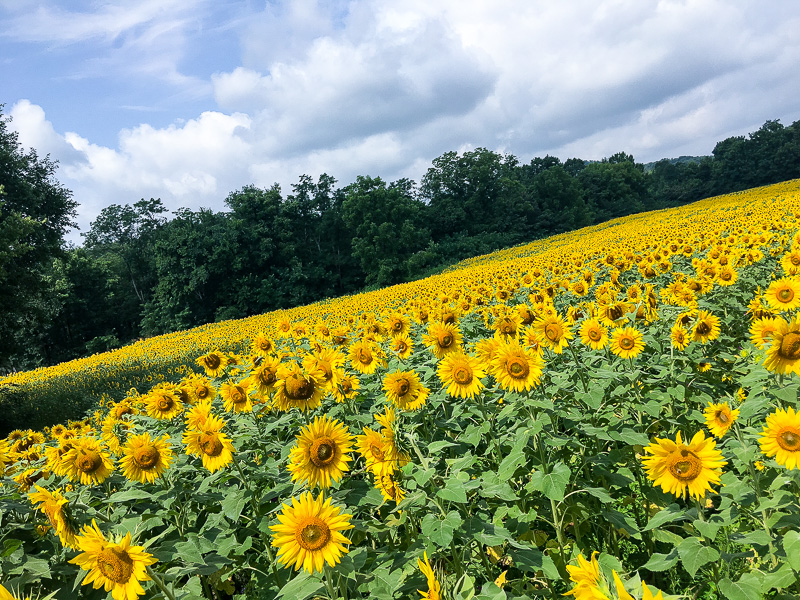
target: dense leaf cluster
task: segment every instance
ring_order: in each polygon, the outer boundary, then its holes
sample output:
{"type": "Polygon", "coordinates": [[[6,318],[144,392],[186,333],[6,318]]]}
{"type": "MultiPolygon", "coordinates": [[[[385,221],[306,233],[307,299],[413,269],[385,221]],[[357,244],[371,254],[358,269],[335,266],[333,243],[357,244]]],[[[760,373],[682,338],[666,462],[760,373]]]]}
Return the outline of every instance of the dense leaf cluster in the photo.
{"type": "MultiPolygon", "coordinates": [[[[53,363],[115,347],[138,338],[302,304],[422,277],[466,258],[641,211],[675,206],[713,195],[800,177],[800,121],[787,127],[770,120],[755,133],[718,142],[711,157],[686,157],[643,165],[623,151],[598,162],[547,156],[522,165],[516,157],[481,148],[461,153],[448,152],[435,159],[419,183],[404,179],[389,183],[378,177],[362,176],[342,188],[326,173],[316,180],[303,174],[287,195],[277,185],[264,189],[249,185],[228,194],[225,211],[179,209],[170,217],[159,199],[106,207],[91,225],[83,247],[68,249],[62,256],[51,238],[36,244],[36,269],[18,269],[17,278],[37,274],[38,288],[29,282],[17,289],[44,290],[48,305],[36,323],[25,322],[27,349],[0,347],[0,371],[53,363]]],[[[62,232],[74,206],[67,192],[52,181],[53,164],[32,155],[46,172],[39,179],[63,193],[61,204],[54,208],[49,231],[62,232]]],[[[7,197],[16,194],[17,175],[0,170],[7,197]]],[[[14,136],[3,135],[1,151],[23,157],[14,136]]],[[[0,236],[9,227],[34,227],[36,223],[14,222],[0,210],[0,236]]],[[[2,340],[15,339],[10,332],[2,340]]]]}

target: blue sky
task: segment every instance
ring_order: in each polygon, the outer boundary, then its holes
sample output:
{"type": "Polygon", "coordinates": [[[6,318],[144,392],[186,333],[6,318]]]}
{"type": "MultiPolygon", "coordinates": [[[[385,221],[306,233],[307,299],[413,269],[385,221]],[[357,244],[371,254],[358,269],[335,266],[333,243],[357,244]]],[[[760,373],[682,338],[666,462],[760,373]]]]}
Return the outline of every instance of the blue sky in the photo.
{"type": "MultiPolygon", "coordinates": [[[[543,154],[598,159],[624,149],[643,162],[687,154],[710,154],[716,141],[755,130],[770,118],[788,124],[800,118],[800,4],[793,0],[767,2],[714,0],[492,0],[384,0],[296,1],[114,0],[75,2],[48,0],[0,0],[0,101],[22,143],[59,161],[58,177],[80,203],[78,221],[83,231],[105,205],[159,196],[171,210],[181,207],[223,209],[227,194],[249,183],[266,187],[278,182],[287,194],[300,175],[328,173],[345,185],[361,174],[419,180],[434,158],[447,151],[484,147],[516,155],[522,162],[543,154]]],[[[68,237],[80,242],[78,230],[68,237]]]]}

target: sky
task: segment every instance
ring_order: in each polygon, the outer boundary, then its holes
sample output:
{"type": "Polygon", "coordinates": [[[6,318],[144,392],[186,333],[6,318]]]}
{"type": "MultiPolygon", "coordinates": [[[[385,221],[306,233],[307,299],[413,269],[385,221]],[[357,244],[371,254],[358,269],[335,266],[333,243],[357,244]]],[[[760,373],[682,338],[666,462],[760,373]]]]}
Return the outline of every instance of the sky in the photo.
{"type": "Polygon", "coordinates": [[[544,155],[597,160],[623,150],[642,162],[686,155],[709,155],[717,141],[757,130],[766,120],[779,119],[785,126],[800,119],[800,1],[792,0],[418,0],[274,0],[106,0],[100,1],[0,0],[0,103],[22,145],[58,161],[57,177],[79,203],[76,228],[66,237],[76,244],[103,207],[159,197],[171,211],[180,208],[225,210],[225,196],[249,184],[267,188],[278,182],[286,196],[302,174],[330,174],[344,187],[363,174],[391,181],[404,177],[419,181],[434,159],[447,151],[467,151],[480,147],[514,155],[523,163],[544,155]]]}

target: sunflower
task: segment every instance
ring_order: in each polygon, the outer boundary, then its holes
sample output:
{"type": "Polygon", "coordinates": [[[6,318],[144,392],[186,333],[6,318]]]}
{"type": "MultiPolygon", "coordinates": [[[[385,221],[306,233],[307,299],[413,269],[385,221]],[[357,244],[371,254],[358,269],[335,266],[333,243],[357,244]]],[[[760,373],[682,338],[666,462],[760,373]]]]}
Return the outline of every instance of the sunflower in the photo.
{"type": "Polygon", "coordinates": [[[345,356],[337,350],[323,349],[303,358],[303,367],[308,371],[318,371],[322,373],[322,380],[328,392],[333,391],[338,384],[338,381],[345,363],[345,356]]]}
{"type": "Polygon", "coordinates": [[[458,398],[474,398],[485,385],[479,380],[487,375],[481,366],[479,360],[462,352],[448,354],[442,359],[437,368],[438,377],[446,388],[449,395],[458,398]]]}
{"type": "Polygon", "coordinates": [[[404,359],[408,358],[413,353],[413,342],[411,338],[408,334],[404,333],[392,337],[392,350],[399,358],[404,359]]]}
{"type": "Polygon", "coordinates": [[[657,439],[644,450],[652,456],[646,456],[643,460],[649,479],[661,487],[665,493],[673,493],[677,498],[687,494],[699,500],[707,490],[712,492],[711,483],[719,483],[722,467],[727,464],[712,438],[706,438],[703,432],[699,430],[688,444],[684,443],[679,432],[674,442],[668,439],[657,439]]]}
{"type": "Polygon", "coordinates": [[[600,350],[608,344],[608,333],[606,328],[600,323],[599,319],[593,317],[582,322],[579,332],[581,341],[583,344],[595,350],[600,350]]]}
{"type": "Polygon", "coordinates": [[[134,600],[145,591],[139,582],[151,580],[146,571],[146,567],[155,563],[157,559],[145,552],[143,546],[130,546],[131,534],[128,533],[117,543],[106,540],[93,519],[92,526],[84,526],[82,534],[76,539],[82,553],[69,561],[90,573],[83,579],[82,585],[92,584],[95,590],[103,587],[106,592],[112,592],[113,600],[134,600]]]}
{"type": "Polygon", "coordinates": [[[384,378],[383,383],[383,389],[388,399],[401,410],[416,410],[422,406],[426,401],[430,390],[421,383],[417,374],[413,371],[402,371],[387,374],[384,378]]]}
{"type": "Polygon", "coordinates": [[[122,474],[131,481],[147,482],[152,483],[165,472],[173,458],[173,454],[168,442],[169,438],[166,434],[158,439],[151,438],[150,434],[146,432],[129,438],[124,448],[124,455],[121,460],[122,474]]]}
{"type": "Polygon", "coordinates": [[[427,552],[423,553],[424,560],[418,558],[418,567],[423,575],[425,576],[428,589],[427,593],[420,590],[418,592],[424,600],[441,600],[441,585],[437,580],[433,569],[427,556],[427,552]]]}
{"type": "Polygon", "coordinates": [[[311,410],[318,407],[326,392],[323,380],[323,374],[319,371],[305,372],[298,364],[294,364],[290,367],[282,367],[279,373],[279,379],[276,385],[273,401],[276,408],[283,411],[289,411],[293,406],[303,411],[311,410]]]}
{"type": "Polygon", "coordinates": [[[249,390],[254,392],[257,398],[262,399],[267,399],[274,389],[278,379],[278,372],[280,365],[280,360],[276,358],[266,357],[259,364],[251,373],[247,379],[249,390]]]}
{"type": "Polygon", "coordinates": [[[504,341],[511,341],[517,339],[521,325],[521,320],[518,315],[511,313],[507,313],[498,317],[495,321],[492,326],[495,332],[495,337],[504,341]]]}
{"type": "Polygon", "coordinates": [[[730,265],[726,265],[721,267],[717,273],[715,280],[716,283],[721,286],[729,286],[735,284],[738,278],[738,272],[730,265]]]}
{"type": "Polygon", "coordinates": [[[775,310],[786,311],[800,307],[800,280],[792,277],[785,277],[772,282],[764,293],[764,297],[770,307],[775,310]]]}
{"type": "Polygon", "coordinates": [[[36,492],[30,493],[30,499],[35,508],[46,515],[52,527],[55,531],[64,546],[74,549],[78,549],[76,529],[64,508],[68,505],[68,501],[61,493],[61,489],[56,489],[52,493],[36,484],[36,492]]]}
{"type": "MultiPolygon", "coordinates": [[[[626,591],[623,583],[617,574],[615,570],[612,570],[612,575],[614,579],[618,600],[635,600],[635,598],[626,591]]],[[[654,596],[646,584],[642,581],[643,594],[641,600],[664,600],[662,592],[659,590],[654,596]]]]}
{"type": "Polygon", "coordinates": [[[186,446],[186,454],[202,457],[203,466],[212,473],[232,462],[234,449],[230,440],[221,430],[226,423],[221,418],[210,415],[199,429],[190,429],[183,434],[183,442],[186,446]]]}
{"type": "Polygon", "coordinates": [[[447,354],[459,350],[463,341],[461,333],[457,325],[438,322],[433,322],[429,326],[426,334],[423,335],[423,341],[429,348],[438,360],[442,358],[447,354]]]}
{"type": "Polygon", "coordinates": [[[751,325],[749,330],[751,342],[759,348],[763,348],[770,344],[773,334],[778,328],[780,322],[786,323],[785,320],[779,317],[777,319],[772,317],[763,317],[755,320],[751,325]]]}
{"type": "Polygon", "coordinates": [[[543,361],[535,352],[525,350],[516,342],[502,343],[498,349],[491,363],[490,372],[504,390],[512,390],[518,392],[526,391],[538,384],[542,373],[543,361]]]}
{"type": "Polygon", "coordinates": [[[392,435],[386,435],[387,431],[379,432],[363,427],[364,434],[356,436],[357,449],[365,460],[367,469],[377,477],[394,472],[396,468],[407,462],[407,457],[398,450],[392,435]]]}
{"type": "Polygon", "coordinates": [[[187,382],[187,387],[194,402],[200,401],[211,400],[216,396],[217,391],[205,377],[196,376],[190,378],[187,382]]]}
{"type": "Polygon", "coordinates": [[[704,410],[706,424],[713,435],[718,438],[722,438],[734,423],[740,413],[739,409],[731,410],[727,402],[719,403],[710,403],[704,410]]]}
{"type": "Polygon", "coordinates": [[[304,483],[311,487],[329,488],[332,483],[340,480],[344,472],[349,470],[347,463],[351,461],[350,452],[352,448],[353,438],[342,423],[326,416],[322,417],[317,416],[313,422],[302,429],[290,454],[289,470],[292,474],[292,481],[304,483]]]}
{"type": "Polygon", "coordinates": [[[274,533],[271,546],[278,548],[277,560],[287,567],[294,565],[295,570],[302,568],[309,573],[322,572],[325,563],[332,567],[340,562],[342,554],[349,552],[345,545],[352,543],[341,532],[353,527],[349,520],[353,515],[341,513],[338,507],[331,506],[331,499],[323,500],[322,492],[315,500],[309,491],[296,498],[292,497],[292,506],[283,503],[281,512],[277,517],[280,524],[269,526],[274,533]]]}
{"type": "Polygon", "coordinates": [[[778,409],[767,417],[759,442],[762,452],[769,457],[775,456],[777,463],[789,469],[795,469],[800,468],[800,413],[796,413],[793,407],[786,409],[778,409]]]}
{"type": "Polygon", "coordinates": [[[580,553],[578,557],[578,566],[568,565],[566,567],[571,580],[574,584],[573,588],[563,595],[573,595],[576,600],[608,600],[608,597],[601,593],[601,579],[599,565],[596,557],[598,553],[595,551],[588,562],[580,553]]]}
{"type": "Polygon", "coordinates": [[[79,481],[84,485],[101,484],[111,473],[114,468],[109,452],[97,440],[90,438],[82,438],[74,441],[71,448],[62,458],[61,466],[68,477],[74,481],[79,481]]]}
{"type": "Polygon", "coordinates": [[[568,344],[568,340],[573,338],[572,332],[565,322],[558,314],[543,317],[534,322],[533,326],[538,335],[541,345],[550,349],[559,355],[568,344]]]}
{"type": "Polygon", "coordinates": [[[385,367],[387,362],[383,359],[383,355],[379,347],[373,343],[366,340],[359,340],[350,345],[349,352],[349,356],[350,362],[353,368],[366,375],[370,375],[374,373],[378,367],[385,367]]]}
{"type": "Polygon", "coordinates": [[[229,362],[227,356],[217,350],[211,352],[196,359],[196,363],[203,368],[208,377],[218,377],[224,372],[229,362]]]}
{"type": "Polygon", "coordinates": [[[342,402],[346,399],[352,399],[356,397],[360,388],[360,380],[354,375],[346,372],[341,378],[338,386],[334,391],[334,399],[338,402],[342,402]]]}
{"type": "Polygon", "coordinates": [[[777,329],[773,332],[770,345],[766,352],[764,365],[768,370],[782,374],[795,372],[800,375],[800,316],[788,323],[781,319],[777,321],[777,329]]]}
{"type": "Polygon", "coordinates": [[[375,486],[382,494],[384,501],[393,500],[396,504],[401,502],[405,496],[405,491],[400,487],[396,478],[396,473],[390,473],[375,477],[375,486]]]}
{"type": "Polygon", "coordinates": [[[800,274],[800,249],[794,248],[782,256],[780,262],[782,268],[787,275],[795,275],[800,274]]]}
{"type": "Polygon", "coordinates": [[[610,350],[616,355],[624,359],[635,358],[645,348],[642,333],[634,327],[619,327],[612,331],[611,335],[610,350]]]}
{"type": "Polygon", "coordinates": [[[257,355],[265,357],[275,352],[276,348],[274,341],[262,332],[260,332],[255,337],[252,344],[252,352],[257,355]]]}
{"type": "Polygon", "coordinates": [[[692,336],[694,341],[699,341],[704,344],[718,338],[720,334],[720,322],[718,317],[706,311],[700,310],[696,318],[696,321],[692,330],[692,336]]]}
{"type": "Polygon", "coordinates": [[[235,384],[229,383],[223,383],[220,389],[220,394],[224,403],[224,407],[226,411],[235,413],[252,412],[253,408],[252,401],[248,393],[249,382],[243,381],[235,384]]]}
{"type": "Polygon", "coordinates": [[[190,409],[184,415],[187,429],[201,429],[211,414],[212,400],[208,400],[206,401],[197,403],[190,409]]]}
{"type": "Polygon", "coordinates": [[[410,319],[402,313],[392,313],[387,319],[384,325],[385,330],[393,337],[396,337],[402,335],[407,335],[410,330],[410,319]]]}
{"type": "Polygon", "coordinates": [[[183,405],[178,396],[170,389],[164,387],[159,389],[153,389],[145,398],[147,413],[151,418],[168,420],[181,413],[183,409],[183,405]]]}

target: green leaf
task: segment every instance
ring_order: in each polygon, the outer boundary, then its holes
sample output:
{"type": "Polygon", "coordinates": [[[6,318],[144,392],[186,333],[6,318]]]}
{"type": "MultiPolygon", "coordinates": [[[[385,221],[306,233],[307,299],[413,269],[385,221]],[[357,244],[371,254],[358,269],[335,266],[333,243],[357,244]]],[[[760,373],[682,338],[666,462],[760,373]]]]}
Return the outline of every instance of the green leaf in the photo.
{"type": "Polygon", "coordinates": [[[453,533],[463,522],[457,511],[451,511],[443,518],[428,514],[422,521],[421,526],[423,535],[439,547],[448,547],[452,541],[453,533]]]}
{"type": "Polygon", "coordinates": [[[762,596],[760,586],[758,582],[755,578],[748,578],[746,574],[741,577],[739,581],[735,582],[726,577],[719,582],[718,588],[722,595],[728,600],[761,600],[762,596]]]}
{"type": "Polygon", "coordinates": [[[557,502],[563,501],[564,497],[567,484],[568,485],[571,474],[569,467],[560,461],[555,465],[550,473],[545,473],[541,471],[534,472],[531,479],[531,485],[536,491],[540,491],[548,498],[557,502]]]}
{"type": "Polygon", "coordinates": [[[506,600],[507,596],[506,593],[493,582],[488,582],[482,587],[481,592],[478,596],[475,596],[474,600],[506,600]]]}
{"type": "Polygon", "coordinates": [[[497,476],[501,481],[507,481],[512,478],[517,468],[526,463],[525,453],[520,450],[516,451],[513,451],[503,459],[498,469],[497,476]]]}
{"type": "Polygon", "coordinates": [[[190,541],[176,543],[174,547],[174,554],[182,559],[187,564],[195,564],[204,565],[205,563],[200,550],[197,544],[196,540],[188,540],[190,541]]]}
{"type": "Polygon", "coordinates": [[[710,522],[697,519],[693,521],[693,525],[702,536],[709,540],[713,541],[719,529],[723,525],[720,523],[710,522]]]}
{"type": "Polygon", "coordinates": [[[800,572],[800,533],[794,530],[790,530],[785,533],[783,537],[783,546],[787,562],[795,572],[800,572]]]}
{"type": "Polygon", "coordinates": [[[427,447],[428,455],[430,456],[435,454],[439,452],[443,449],[449,447],[456,446],[457,444],[447,441],[436,441],[431,443],[427,447]]]}
{"type": "Polygon", "coordinates": [[[113,494],[104,502],[108,504],[114,504],[134,500],[141,500],[145,499],[149,500],[153,497],[151,493],[139,488],[130,488],[132,489],[124,490],[113,494]]]}
{"type": "Polygon", "coordinates": [[[232,521],[237,521],[247,501],[245,490],[236,489],[236,490],[228,494],[222,502],[221,507],[224,514],[232,521]]]}
{"type": "Polygon", "coordinates": [[[318,576],[312,575],[302,570],[279,591],[276,598],[286,597],[295,600],[305,600],[324,588],[324,584],[318,576]]]}
{"type": "Polygon", "coordinates": [[[535,548],[524,546],[516,542],[511,541],[508,553],[513,560],[515,566],[524,571],[535,572],[542,571],[547,578],[553,580],[558,580],[562,578],[555,564],[551,558],[535,548]]]}
{"type": "Polygon", "coordinates": [[[452,478],[447,480],[444,487],[438,490],[436,495],[444,500],[460,503],[467,503],[467,495],[463,483],[452,478]]]}
{"type": "Polygon", "coordinates": [[[653,572],[665,571],[673,567],[679,561],[679,555],[677,549],[673,548],[670,553],[666,554],[655,553],[650,558],[642,567],[653,572]]]}
{"type": "Polygon", "coordinates": [[[661,510],[652,517],[644,528],[644,531],[648,531],[667,523],[673,522],[679,520],[684,520],[688,518],[684,509],[680,507],[677,503],[673,503],[661,510]]]}
{"type": "Polygon", "coordinates": [[[704,565],[720,559],[720,553],[714,548],[704,546],[699,538],[691,537],[683,540],[677,547],[682,563],[689,574],[694,577],[698,570],[704,565]]]}

